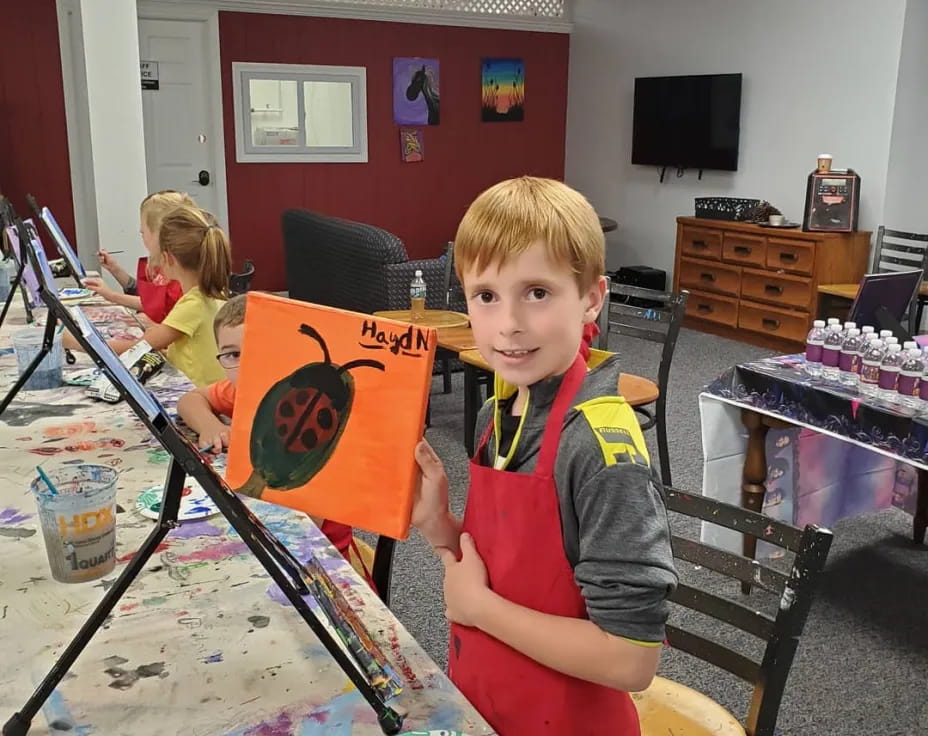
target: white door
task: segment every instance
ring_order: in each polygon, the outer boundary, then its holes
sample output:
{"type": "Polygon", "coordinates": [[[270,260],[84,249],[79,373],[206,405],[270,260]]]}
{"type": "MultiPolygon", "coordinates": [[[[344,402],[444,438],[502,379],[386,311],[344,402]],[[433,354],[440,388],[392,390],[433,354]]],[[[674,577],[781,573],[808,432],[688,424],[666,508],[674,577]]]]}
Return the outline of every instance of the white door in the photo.
{"type": "Polygon", "coordinates": [[[226,210],[224,182],[218,182],[214,139],[222,134],[212,130],[212,120],[209,67],[207,61],[207,23],[194,20],[161,20],[139,19],[139,48],[141,61],[157,63],[158,89],[142,89],[148,191],[171,189],[189,193],[201,207],[215,214],[224,228],[229,224],[223,221],[226,210]]]}

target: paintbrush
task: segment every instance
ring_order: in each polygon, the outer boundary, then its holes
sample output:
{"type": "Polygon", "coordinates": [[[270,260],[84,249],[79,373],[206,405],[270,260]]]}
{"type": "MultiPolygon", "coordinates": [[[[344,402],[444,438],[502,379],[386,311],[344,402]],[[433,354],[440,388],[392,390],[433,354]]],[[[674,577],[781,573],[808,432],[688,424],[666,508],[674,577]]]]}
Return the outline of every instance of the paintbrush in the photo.
{"type": "Polygon", "coordinates": [[[49,491],[53,495],[59,495],[58,490],[40,466],[36,466],[36,469],[39,475],[42,480],[46,485],[49,491]]]}

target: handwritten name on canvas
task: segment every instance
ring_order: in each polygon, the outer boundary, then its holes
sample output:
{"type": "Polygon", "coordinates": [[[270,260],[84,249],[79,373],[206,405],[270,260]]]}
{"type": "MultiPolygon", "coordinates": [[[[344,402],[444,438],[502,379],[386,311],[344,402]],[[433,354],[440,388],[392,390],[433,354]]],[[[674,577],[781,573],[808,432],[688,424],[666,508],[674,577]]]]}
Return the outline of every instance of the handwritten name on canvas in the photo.
{"type": "Polygon", "coordinates": [[[411,325],[404,332],[394,332],[389,330],[379,329],[375,320],[365,320],[362,326],[360,346],[366,349],[387,349],[395,355],[401,355],[420,358],[429,348],[428,333],[411,325]]]}

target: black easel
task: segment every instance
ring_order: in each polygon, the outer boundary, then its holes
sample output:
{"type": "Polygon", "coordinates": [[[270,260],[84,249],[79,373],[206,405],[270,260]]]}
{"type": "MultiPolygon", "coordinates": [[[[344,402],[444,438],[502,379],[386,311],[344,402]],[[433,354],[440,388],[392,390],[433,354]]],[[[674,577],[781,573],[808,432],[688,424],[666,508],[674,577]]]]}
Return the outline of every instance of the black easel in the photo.
{"type": "MultiPolygon", "coordinates": [[[[27,230],[21,219],[15,217],[9,204],[9,224],[16,228],[19,238],[19,263],[15,278],[10,285],[10,289],[0,315],[0,327],[3,324],[17,289],[21,291],[27,316],[27,321],[31,323],[34,319],[32,309],[29,302],[29,298],[23,276],[26,260],[27,248],[23,238],[27,230]]],[[[7,217],[4,217],[1,224],[5,226],[7,217]]]]}
{"type": "MultiPolygon", "coordinates": [[[[27,202],[34,212],[36,220],[42,222],[49,235],[55,243],[56,249],[67,267],[67,270],[76,282],[77,288],[84,289],[85,286],[82,280],[81,273],[76,272],[71,268],[69,259],[62,250],[57,241],[51,228],[42,216],[42,211],[33,195],[27,193],[26,198],[27,202]]],[[[76,259],[76,252],[74,256],[76,259]]]]}
{"type": "Polygon", "coordinates": [[[302,597],[317,580],[261,522],[203,459],[195,447],[180,433],[154,398],[142,387],[92,328],[87,333],[59,299],[53,289],[45,289],[45,276],[33,259],[33,264],[40,281],[40,294],[48,309],[45,337],[40,353],[0,405],[0,415],[51,347],[56,325],[60,320],[117,388],[136,414],[172,457],[157,525],[22,708],[4,723],[2,736],[26,736],[36,714],[125,593],[168,533],[179,526],[178,515],[185,478],[189,475],[197,480],[269,574],[375,712],[381,729],[387,734],[399,734],[403,717],[385,703],[385,698],[368,680],[339,645],[302,597]]]}

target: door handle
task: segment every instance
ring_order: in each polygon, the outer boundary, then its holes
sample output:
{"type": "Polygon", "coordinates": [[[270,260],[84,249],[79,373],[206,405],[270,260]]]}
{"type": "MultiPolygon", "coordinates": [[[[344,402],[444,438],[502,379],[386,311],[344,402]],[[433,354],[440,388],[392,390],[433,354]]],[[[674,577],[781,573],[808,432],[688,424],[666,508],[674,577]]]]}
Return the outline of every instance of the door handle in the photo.
{"type": "Polygon", "coordinates": [[[209,185],[210,181],[210,175],[208,171],[204,169],[198,172],[198,179],[193,181],[193,183],[197,183],[203,186],[209,185]]]}

